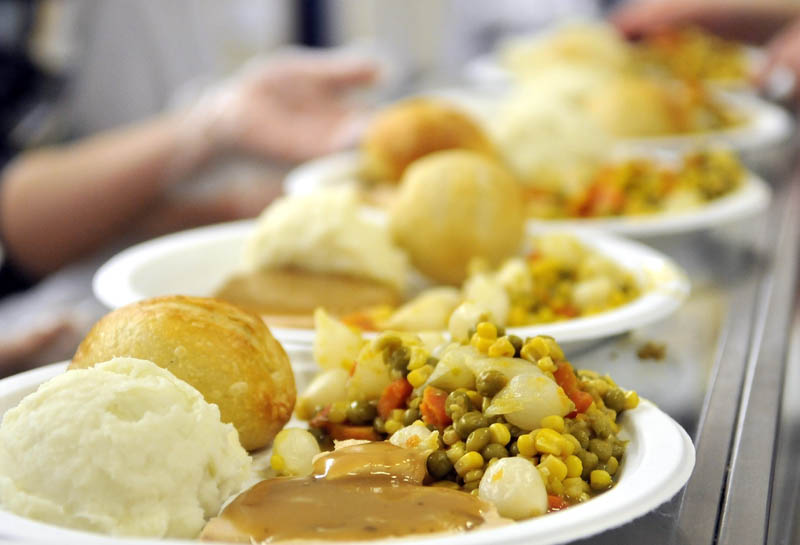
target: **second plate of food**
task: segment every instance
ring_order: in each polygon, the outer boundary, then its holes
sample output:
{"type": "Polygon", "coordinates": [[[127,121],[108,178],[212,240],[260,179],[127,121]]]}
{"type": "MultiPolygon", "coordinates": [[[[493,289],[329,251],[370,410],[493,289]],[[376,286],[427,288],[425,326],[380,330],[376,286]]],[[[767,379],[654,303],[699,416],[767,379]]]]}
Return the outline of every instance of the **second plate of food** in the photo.
{"type": "MultiPolygon", "coordinates": [[[[760,213],[768,206],[772,192],[770,187],[761,177],[750,171],[744,171],[739,181],[727,190],[711,197],[705,202],[686,192],[671,199],[670,210],[631,214],[620,212],[607,215],[586,213],[583,217],[577,216],[569,217],[568,212],[548,203],[538,207],[549,217],[529,217],[530,228],[542,225],[563,229],[588,227],[633,237],[645,237],[670,235],[711,228],[735,222],[760,213]]],[[[336,154],[308,162],[289,173],[284,182],[285,193],[292,195],[309,194],[324,188],[350,186],[360,192],[365,203],[370,206],[387,207],[396,197],[398,185],[368,183],[362,174],[364,159],[360,151],[352,151],[336,154]]],[[[641,179],[652,186],[652,176],[644,170],[650,166],[671,176],[676,169],[673,159],[665,165],[663,159],[650,155],[612,161],[596,176],[596,183],[586,193],[587,205],[593,194],[601,197],[612,175],[628,176],[635,184],[636,170],[641,170],[641,179]]],[[[711,154],[696,155],[702,161],[711,154]]]]}
{"type": "MultiPolygon", "coordinates": [[[[95,296],[112,309],[150,297],[171,294],[212,296],[233,276],[241,273],[240,263],[246,240],[255,228],[255,221],[247,220],[200,228],[173,234],[136,245],[115,256],[97,271],[93,284],[95,296]]],[[[620,271],[631,285],[626,290],[630,296],[610,309],[574,317],[575,313],[566,312],[550,318],[556,321],[508,328],[508,332],[523,337],[538,334],[555,336],[568,348],[575,344],[615,335],[663,318],[676,310],[688,295],[690,287],[685,273],[669,258],[645,245],[593,230],[572,230],[568,236],[590,256],[596,256],[603,265],[620,271]]],[[[290,345],[311,347],[315,334],[311,326],[289,327],[284,323],[270,325],[277,339],[290,345]]],[[[553,230],[530,226],[528,236],[553,235],[553,230]]],[[[547,316],[537,315],[531,320],[549,322],[547,316]]],[[[529,254],[518,258],[523,261],[535,258],[529,254]]],[[[405,299],[411,299],[417,293],[409,293],[405,299]]]]}

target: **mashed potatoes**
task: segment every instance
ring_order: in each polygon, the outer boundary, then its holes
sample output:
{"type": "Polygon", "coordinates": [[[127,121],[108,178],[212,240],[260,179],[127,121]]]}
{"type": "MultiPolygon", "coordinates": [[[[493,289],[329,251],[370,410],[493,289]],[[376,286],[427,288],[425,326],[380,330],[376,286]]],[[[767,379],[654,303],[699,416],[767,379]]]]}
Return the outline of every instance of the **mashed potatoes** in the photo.
{"type": "Polygon", "coordinates": [[[250,472],[250,458],[239,443],[234,426],[221,423],[218,407],[205,402],[198,391],[149,361],[130,358],[116,358],[90,369],[70,371],[51,379],[4,416],[0,431],[0,505],[14,513],[54,524],[115,535],[192,538],[199,533],[208,517],[216,515],[224,501],[242,487],[250,472]]]}
{"type": "Polygon", "coordinates": [[[287,197],[277,201],[263,212],[254,231],[245,244],[244,265],[251,270],[293,267],[314,272],[343,274],[382,282],[402,292],[406,283],[407,263],[404,253],[393,245],[385,228],[377,223],[368,221],[360,214],[358,197],[352,189],[334,188],[307,195],[287,197]]]}

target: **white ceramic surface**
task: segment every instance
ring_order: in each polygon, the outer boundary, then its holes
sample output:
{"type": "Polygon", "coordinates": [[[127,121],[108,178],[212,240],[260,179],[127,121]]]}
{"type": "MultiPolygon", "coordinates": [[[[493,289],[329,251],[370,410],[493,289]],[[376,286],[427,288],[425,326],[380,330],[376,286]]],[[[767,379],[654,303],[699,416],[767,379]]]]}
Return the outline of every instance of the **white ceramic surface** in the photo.
{"type": "MultiPolygon", "coordinates": [[[[107,307],[116,308],[145,298],[170,294],[209,296],[238,268],[240,252],[245,238],[253,226],[253,221],[240,221],[181,232],[156,239],[131,247],[113,257],[97,271],[93,283],[94,293],[107,307]]],[[[666,256],[641,244],[592,230],[571,229],[573,233],[585,244],[611,259],[632,273],[643,291],[642,296],[627,304],[600,314],[549,324],[507,329],[521,336],[537,334],[551,335],[569,351],[569,344],[599,339],[623,332],[665,317],[676,309],[689,294],[689,283],[684,273],[666,256]]],[[[310,347],[314,337],[313,329],[271,327],[273,335],[290,348],[310,347]]],[[[529,231],[533,234],[551,230],[540,226],[530,226],[529,231]]]]}
{"type": "MultiPolygon", "coordinates": [[[[636,519],[667,501],[681,489],[691,476],[695,457],[693,445],[684,430],[672,419],[649,402],[643,400],[638,408],[624,414],[620,421],[623,436],[630,440],[620,470],[618,483],[613,489],[587,502],[556,513],[498,528],[453,535],[402,540],[419,545],[503,545],[535,543],[539,545],[554,545],[593,535],[636,519]]],[[[0,535],[43,543],[102,545],[151,545],[162,543],[175,545],[197,543],[192,541],[115,538],[61,528],[17,516],[0,508],[0,535]]],[[[67,364],[63,362],[0,380],[0,415],[14,406],[26,395],[32,392],[43,382],[63,371],[67,364]]],[[[303,382],[310,371],[298,374],[298,384],[303,382]]],[[[259,457],[268,459],[268,453],[261,453],[259,457]]]]}
{"type": "MultiPolygon", "coordinates": [[[[576,227],[590,227],[634,237],[645,237],[675,234],[710,228],[741,220],[761,212],[768,206],[772,193],[768,184],[753,172],[748,172],[743,184],[738,190],[710,202],[705,206],[678,213],[670,213],[622,217],[552,220],[529,220],[530,226],[544,225],[564,229],[576,227]]],[[[309,194],[321,188],[343,185],[359,186],[358,167],[361,162],[359,151],[350,151],[335,154],[308,162],[292,170],[285,178],[284,189],[287,194],[309,194]]],[[[620,156],[628,155],[630,152],[620,152],[620,156]]],[[[647,155],[656,155],[651,151],[647,155]]]]}

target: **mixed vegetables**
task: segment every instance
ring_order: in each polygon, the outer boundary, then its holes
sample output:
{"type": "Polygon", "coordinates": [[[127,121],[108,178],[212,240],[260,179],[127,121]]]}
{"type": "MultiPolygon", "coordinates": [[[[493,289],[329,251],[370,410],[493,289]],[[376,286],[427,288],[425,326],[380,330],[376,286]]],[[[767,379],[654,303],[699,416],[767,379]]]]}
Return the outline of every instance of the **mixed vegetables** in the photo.
{"type": "Polygon", "coordinates": [[[639,296],[641,292],[632,274],[569,234],[553,232],[531,238],[527,255],[509,258],[495,271],[479,260],[473,263],[471,274],[461,289],[438,287],[427,290],[400,307],[372,307],[346,316],[342,319],[350,325],[366,330],[440,331],[447,330],[456,337],[464,336],[468,328],[481,316],[501,326],[513,327],[555,322],[603,312],[627,303],[639,296]]]}
{"type": "Polygon", "coordinates": [[[598,170],[587,186],[571,194],[534,188],[528,190],[529,213],[533,216],[550,218],[571,217],[581,218],[651,214],[663,212],[679,212],[699,206],[730,193],[741,186],[745,171],[734,154],[720,149],[687,154],[677,168],[664,167],[651,160],[638,158],[612,164],[598,170]]]}
{"type": "Polygon", "coordinates": [[[583,502],[612,487],[625,452],[626,441],[619,437],[618,415],[639,405],[637,393],[620,388],[611,378],[589,371],[575,371],[556,342],[551,337],[539,336],[521,339],[486,321],[475,324],[463,338],[436,347],[425,344],[419,336],[401,332],[386,332],[369,342],[329,316],[319,316],[315,351],[327,356],[318,362],[323,369],[298,401],[297,415],[309,421],[310,429],[323,449],[332,447],[332,440],[359,439],[373,441],[388,440],[395,445],[422,450],[427,454],[428,485],[464,490],[494,503],[501,515],[519,520],[583,502]]]}

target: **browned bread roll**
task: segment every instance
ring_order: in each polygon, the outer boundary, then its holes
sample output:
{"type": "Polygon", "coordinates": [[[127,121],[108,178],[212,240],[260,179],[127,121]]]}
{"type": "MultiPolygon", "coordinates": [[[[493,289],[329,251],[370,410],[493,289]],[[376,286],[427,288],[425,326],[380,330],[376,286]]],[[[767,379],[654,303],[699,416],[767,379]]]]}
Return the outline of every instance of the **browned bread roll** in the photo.
{"type": "Polygon", "coordinates": [[[383,182],[397,182],[409,164],[417,159],[433,152],[450,149],[467,149],[494,156],[494,147],[479,125],[459,109],[440,100],[418,98],[400,102],[380,112],[369,127],[362,142],[365,175],[371,180],[383,182]]]}
{"type": "Polygon", "coordinates": [[[407,169],[401,185],[399,197],[391,209],[390,224],[392,233],[398,244],[407,251],[412,262],[421,272],[440,282],[458,285],[466,278],[468,265],[473,258],[485,258],[493,267],[518,251],[524,234],[524,212],[519,184],[503,166],[481,154],[464,150],[452,150],[434,153],[418,160],[407,169]]]}
{"type": "Polygon", "coordinates": [[[150,360],[196,388],[208,402],[218,405],[223,421],[232,423],[237,428],[242,446],[249,450],[266,447],[291,416],[296,396],[294,377],[287,354],[259,317],[238,307],[217,299],[181,296],[166,296],[146,300],[123,307],[108,314],[97,322],[80,345],[70,365],[70,369],[89,367],[117,356],[127,356],[150,360]]]}

